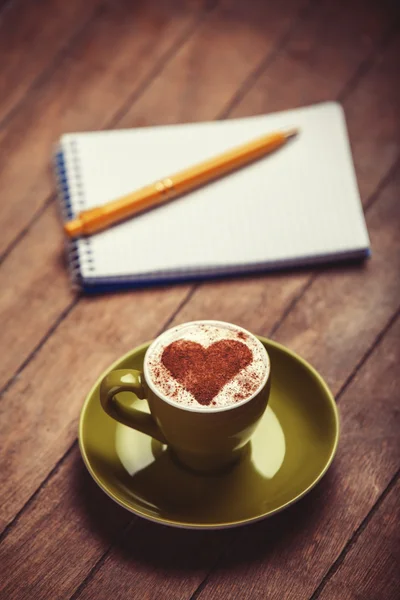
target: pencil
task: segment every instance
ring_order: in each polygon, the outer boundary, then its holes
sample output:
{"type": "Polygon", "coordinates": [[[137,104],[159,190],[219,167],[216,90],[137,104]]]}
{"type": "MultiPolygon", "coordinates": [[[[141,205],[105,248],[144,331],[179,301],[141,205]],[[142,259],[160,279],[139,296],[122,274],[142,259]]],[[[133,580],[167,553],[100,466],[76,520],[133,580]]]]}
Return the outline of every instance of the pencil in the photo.
{"type": "Polygon", "coordinates": [[[98,207],[81,212],[76,218],[65,223],[64,230],[69,237],[87,236],[98,232],[146,210],[162,204],[197,188],[261,158],[284,144],[298,133],[297,129],[269,134],[252,141],[165,178],[155,182],[129,194],[98,207]]]}

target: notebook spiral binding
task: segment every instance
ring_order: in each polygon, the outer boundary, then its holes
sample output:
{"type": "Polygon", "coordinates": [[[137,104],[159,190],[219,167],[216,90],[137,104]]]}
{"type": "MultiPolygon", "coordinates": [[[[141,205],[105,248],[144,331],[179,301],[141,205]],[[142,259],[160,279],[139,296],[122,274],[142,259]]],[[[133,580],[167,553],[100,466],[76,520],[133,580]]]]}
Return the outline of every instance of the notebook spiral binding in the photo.
{"type": "MultiPolygon", "coordinates": [[[[65,222],[75,217],[78,212],[85,210],[85,200],[82,182],[80,176],[79,161],[76,142],[73,140],[69,143],[67,148],[58,148],[54,158],[58,192],[59,204],[61,211],[61,219],[65,222]],[[72,169],[68,171],[67,166],[67,162],[71,162],[72,169]]],[[[78,240],[65,239],[65,245],[69,271],[72,282],[75,287],[81,288],[83,282],[82,267],[84,262],[90,272],[94,270],[93,261],[93,256],[89,239],[80,239],[85,243],[78,245],[78,240]]]]}

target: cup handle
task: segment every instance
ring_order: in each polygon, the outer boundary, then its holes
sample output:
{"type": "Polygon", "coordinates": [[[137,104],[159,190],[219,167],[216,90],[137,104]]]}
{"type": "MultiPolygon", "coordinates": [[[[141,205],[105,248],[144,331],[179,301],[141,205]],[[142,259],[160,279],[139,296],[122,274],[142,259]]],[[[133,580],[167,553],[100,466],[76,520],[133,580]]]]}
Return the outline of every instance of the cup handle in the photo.
{"type": "Polygon", "coordinates": [[[138,398],[146,400],[144,387],[142,381],[142,372],[130,369],[118,369],[110,372],[102,381],[100,387],[100,398],[101,404],[106,413],[114,419],[121,423],[148,435],[165,444],[166,441],[161,431],[153,418],[150,414],[144,413],[122,402],[117,396],[118,392],[129,391],[136,395],[138,398]]]}

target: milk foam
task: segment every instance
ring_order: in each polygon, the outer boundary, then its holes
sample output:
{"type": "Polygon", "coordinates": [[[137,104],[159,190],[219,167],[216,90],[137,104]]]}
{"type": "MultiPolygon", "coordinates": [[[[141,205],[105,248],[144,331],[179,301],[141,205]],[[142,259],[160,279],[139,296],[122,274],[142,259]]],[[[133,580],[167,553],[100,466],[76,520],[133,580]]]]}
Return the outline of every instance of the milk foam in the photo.
{"type": "Polygon", "coordinates": [[[146,377],[160,393],[170,401],[177,404],[201,410],[202,409],[208,410],[232,406],[244,401],[253,396],[266,381],[270,368],[268,356],[264,347],[257,338],[242,328],[227,323],[210,321],[199,321],[175,327],[161,335],[150,347],[146,355],[145,366],[146,377]],[[195,342],[206,348],[219,340],[235,340],[244,344],[250,349],[253,358],[250,364],[236,374],[229,382],[225,384],[209,405],[204,406],[197,401],[193,394],[184,388],[171,374],[162,362],[162,356],[165,348],[176,340],[182,340],[195,342]]]}

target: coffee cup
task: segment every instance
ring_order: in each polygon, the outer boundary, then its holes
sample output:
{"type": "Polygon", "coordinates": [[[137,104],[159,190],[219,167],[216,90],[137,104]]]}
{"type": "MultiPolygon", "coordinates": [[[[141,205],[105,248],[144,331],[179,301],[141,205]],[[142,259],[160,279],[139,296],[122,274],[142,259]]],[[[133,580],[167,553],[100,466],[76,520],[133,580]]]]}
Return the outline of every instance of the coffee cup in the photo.
{"type": "Polygon", "coordinates": [[[270,389],[270,361],[266,350],[258,338],[239,326],[219,321],[194,321],[173,328],[163,333],[149,345],[145,355],[143,370],[125,369],[113,370],[101,381],[100,398],[103,409],[114,419],[167,445],[172,455],[182,465],[199,472],[216,472],[229,466],[241,457],[267,406],[270,389]],[[138,398],[148,403],[150,414],[137,409],[137,402],[126,402],[127,395],[119,392],[131,392],[138,398]]]}

